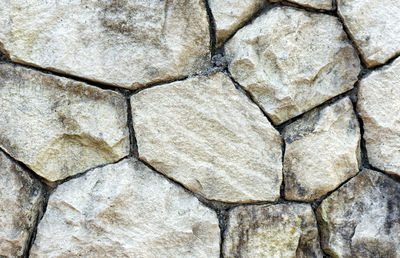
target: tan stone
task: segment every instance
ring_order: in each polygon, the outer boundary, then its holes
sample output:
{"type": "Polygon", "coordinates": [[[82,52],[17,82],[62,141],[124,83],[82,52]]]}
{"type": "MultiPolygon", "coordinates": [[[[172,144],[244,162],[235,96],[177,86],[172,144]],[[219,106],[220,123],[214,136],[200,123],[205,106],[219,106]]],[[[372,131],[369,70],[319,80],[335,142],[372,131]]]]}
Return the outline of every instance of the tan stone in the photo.
{"type": "Polygon", "coordinates": [[[71,80],[8,64],[0,64],[0,146],[13,157],[23,162],[39,175],[50,181],[56,181],[82,172],[92,167],[107,163],[116,161],[129,154],[129,141],[127,125],[127,111],[126,102],[123,96],[115,92],[104,90],[71,80]]]}
{"type": "Polygon", "coordinates": [[[225,47],[230,72],[234,78],[244,89],[248,91],[275,124],[279,124],[287,120],[303,113],[339,94],[352,89],[360,70],[360,66],[358,56],[346,37],[341,24],[338,19],[330,15],[310,13],[302,10],[284,7],[275,7],[259,17],[251,24],[246,26],[237,32],[227,43],[225,47]]]}
{"type": "Polygon", "coordinates": [[[219,257],[220,233],[216,213],[202,205],[197,199],[178,186],[146,167],[143,163],[131,158],[89,172],[83,176],[69,181],[59,186],[51,196],[46,213],[39,225],[37,235],[31,251],[31,257],[219,257]]]}
{"type": "Polygon", "coordinates": [[[139,92],[131,98],[133,121],[138,146],[139,156],[160,172],[184,185],[192,191],[200,194],[208,199],[229,202],[240,202],[273,201],[278,199],[282,177],[281,148],[281,137],[264,116],[258,107],[254,104],[243,94],[237,90],[230,79],[221,72],[208,77],[202,76],[151,88],[139,92]]]}
{"type": "Polygon", "coordinates": [[[333,190],[349,178],[353,176],[358,172],[361,165],[360,158],[360,131],[358,122],[350,99],[347,97],[327,107],[314,110],[309,113],[305,114],[305,116],[284,128],[283,134],[286,144],[284,163],[285,198],[292,200],[311,201],[333,190]]]}
{"type": "Polygon", "coordinates": [[[88,0],[82,1],[60,0],[15,0],[4,2],[0,8],[0,44],[5,52],[15,61],[85,78],[115,86],[133,89],[152,83],[181,78],[208,68],[210,60],[210,43],[208,17],[203,0],[174,1],[166,0],[128,0],[100,1],[88,0]]]}

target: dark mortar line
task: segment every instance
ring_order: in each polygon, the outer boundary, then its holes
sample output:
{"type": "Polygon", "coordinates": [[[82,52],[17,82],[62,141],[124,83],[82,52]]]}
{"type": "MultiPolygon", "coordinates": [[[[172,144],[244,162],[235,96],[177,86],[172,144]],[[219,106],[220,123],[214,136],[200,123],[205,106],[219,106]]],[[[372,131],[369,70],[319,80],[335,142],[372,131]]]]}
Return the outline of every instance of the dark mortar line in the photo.
{"type": "Polygon", "coordinates": [[[306,11],[309,12],[319,14],[324,14],[328,15],[335,16],[335,9],[331,10],[320,9],[306,6],[298,3],[283,0],[279,2],[282,6],[293,7],[297,9],[301,9],[306,11]]]}
{"type": "Polygon", "coordinates": [[[316,224],[318,233],[320,248],[320,249],[322,253],[324,258],[326,257],[329,258],[332,256],[330,256],[324,251],[322,243],[322,233],[321,228],[318,222],[317,215],[317,210],[316,208],[312,206],[312,209],[313,211],[316,224]]]}
{"type": "Polygon", "coordinates": [[[152,83],[148,84],[147,85],[130,91],[130,93],[126,96],[129,98],[138,93],[144,90],[150,89],[151,88],[168,84],[172,83],[177,82],[183,81],[191,77],[194,77],[198,75],[199,74],[190,74],[192,75],[184,76],[179,78],[157,82],[152,83]]]}
{"type": "Polygon", "coordinates": [[[225,240],[225,234],[227,226],[229,213],[228,212],[227,210],[220,210],[222,211],[217,211],[217,215],[219,223],[220,233],[220,258],[223,258],[223,244],[225,240]]]}
{"type": "Polygon", "coordinates": [[[138,150],[137,141],[135,135],[135,131],[133,125],[133,120],[132,109],[131,105],[130,98],[126,98],[127,104],[127,125],[129,132],[130,148],[130,152],[128,157],[138,157],[138,150]]]}
{"type": "Polygon", "coordinates": [[[373,67],[367,68],[365,69],[371,72],[376,70],[380,70],[386,67],[386,66],[390,66],[396,59],[400,57],[400,53],[398,53],[396,54],[387,60],[385,63],[373,66],[373,67]]]}
{"type": "Polygon", "coordinates": [[[208,18],[209,27],[210,43],[210,47],[211,57],[215,55],[216,45],[216,31],[215,20],[210,7],[209,4],[208,0],[203,0],[206,10],[208,18]]]}
{"type": "Polygon", "coordinates": [[[284,165],[284,161],[286,149],[286,142],[282,134],[280,132],[281,137],[281,141],[282,141],[281,145],[282,151],[282,159],[281,157],[282,163],[282,182],[280,188],[280,198],[284,199],[285,197],[285,184],[284,165]]]}
{"type": "Polygon", "coordinates": [[[375,167],[370,164],[369,163],[369,167],[365,167],[363,168],[369,169],[382,174],[390,178],[395,181],[395,182],[400,183],[400,176],[395,174],[390,174],[387,172],[385,172],[385,171],[375,167]]]}

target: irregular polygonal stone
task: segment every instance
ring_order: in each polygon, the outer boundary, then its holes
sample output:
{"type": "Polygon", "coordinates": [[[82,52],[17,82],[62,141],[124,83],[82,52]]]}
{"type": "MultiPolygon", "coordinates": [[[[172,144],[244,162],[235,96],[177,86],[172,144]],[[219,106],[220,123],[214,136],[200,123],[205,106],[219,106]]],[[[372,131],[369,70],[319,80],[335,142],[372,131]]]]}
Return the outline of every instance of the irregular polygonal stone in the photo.
{"type": "Polygon", "coordinates": [[[36,239],[30,253],[32,257],[219,257],[220,232],[215,212],[202,205],[197,199],[178,186],[149,169],[142,163],[132,158],[88,172],[82,177],[77,178],[60,185],[50,197],[46,213],[39,225],[36,239]]]}
{"type": "Polygon", "coordinates": [[[386,176],[378,172],[370,170],[363,170],[361,173],[344,185],[323,201],[317,211],[318,220],[321,230],[322,246],[325,252],[333,257],[358,257],[373,258],[380,257],[395,258],[400,257],[400,184],[386,176]]]}
{"type": "Polygon", "coordinates": [[[251,24],[246,26],[237,32],[227,43],[225,48],[230,71],[235,80],[251,94],[255,100],[269,116],[275,124],[279,124],[308,110],[322,103],[332,97],[351,89],[356,81],[360,68],[358,56],[346,37],[341,24],[336,17],[324,14],[317,14],[291,8],[278,7],[272,9],[258,18],[251,24]]]}
{"type": "Polygon", "coordinates": [[[288,2],[296,3],[303,6],[308,7],[325,10],[332,10],[333,8],[333,4],[332,6],[333,1],[331,0],[289,0],[288,2]]]}
{"type": "Polygon", "coordinates": [[[0,239],[0,257],[22,257],[28,245],[29,239],[33,231],[43,199],[44,190],[42,184],[38,181],[29,176],[28,172],[10,160],[4,153],[0,151],[0,239]]]}
{"type": "Polygon", "coordinates": [[[365,78],[361,80],[359,87],[358,100],[358,110],[363,121],[365,131],[363,136],[365,140],[369,162],[375,167],[392,174],[396,174],[400,176],[400,150],[399,146],[400,140],[400,123],[399,119],[400,107],[400,58],[397,58],[391,65],[375,71],[365,78]]]}
{"type": "Polygon", "coordinates": [[[314,110],[306,114],[305,116],[284,128],[283,133],[286,144],[286,148],[284,160],[285,199],[296,200],[311,201],[333,190],[349,178],[355,175],[359,170],[361,164],[360,159],[360,134],[359,125],[350,99],[346,97],[338,102],[327,107],[314,110]]]}
{"type": "Polygon", "coordinates": [[[267,4],[267,0],[227,0],[223,1],[219,0],[210,0],[209,5],[213,15],[215,21],[217,46],[221,46],[227,39],[249,19],[258,11],[267,4]]]}
{"type": "Polygon", "coordinates": [[[360,52],[368,67],[372,67],[384,63],[392,57],[396,55],[400,54],[400,1],[396,0],[382,0],[378,1],[372,0],[337,0],[338,9],[338,13],[341,17],[351,36],[360,52]]]}
{"type": "Polygon", "coordinates": [[[0,64],[0,146],[13,157],[23,162],[39,175],[50,181],[56,181],[81,172],[98,165],[116,161],[129,154],[129,139],[128,135],[126,102],[122,95],[111,91],[107,91],[78,82],[8,64],[0,64]]]}
{"type": "Polygon", "coordinates": [[[150,83],[180,78],[204,69],[209,65],[210,57],[209,45],[210,41],[208,19],[203,0],[174,1],[166,0],[103,0],[99,1],[89,0],[83,2],[67,0],[17,0],[7,2],[0,7],[0,47],[9,55],[12,60],[97,81],[111,85],[134,89],[150,83]]]}
{"type": "Polygon", "coordinates": [[[233,209],[229,214],[229,218],[227,228],[224,234],[223,253],[223,257],[323,257],[320,247],[317,225],[314,214],[310,206],[305,204],[279,204],[275,205],[262,205],[240,206],[233,209]]]}
{"type": "Polygon", "coordinates": [[[277,200],[282,177],[281,148],[281,139],[279,134],[271,125],[256,105],[250,102],[248,98],[237,90],[230,79],[221,72],[207,77],[201,76],[144,90],[133,96],[131,100],[133,119],[139,153],[140,157],[162,173],[181,183],[191,190],[202,195],[208,199],[229,202],[251,202],[264,200],[269,201],[277,200]]]}

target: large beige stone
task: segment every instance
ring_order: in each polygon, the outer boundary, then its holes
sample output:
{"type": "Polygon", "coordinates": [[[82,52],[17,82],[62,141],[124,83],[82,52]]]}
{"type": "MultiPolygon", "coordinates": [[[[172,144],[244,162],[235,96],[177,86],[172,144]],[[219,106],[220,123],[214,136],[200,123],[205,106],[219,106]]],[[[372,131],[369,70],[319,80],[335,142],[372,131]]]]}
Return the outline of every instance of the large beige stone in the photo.
{"type": "Polygon", "coordinates": [[[83,176],[69,181],[59,186],[50,197],[46,213],[39,225],[36,239],[30,253],[32,257],[219,257],[220,233],[216,213],[201,204],[197,199],[175,184],[170,182],[162,176],[149,169],[142,163],[132,158],[88,172],[83,176]]]}
{"type": "Polygon", "coordinates": [[[139,156],[160,172],[184,185],[192,191],[201,194],[207,199],[228,202],[240,202],[273,201],[278,199],[282,177],[281,148],[281,137],[264,116],[258,107],[254,104],[243,94],[237,90],[230,79],[221,72],[208,77],[202,76],[151,88],[143,90],[131,98],[133,121],[138,146],[139,156]]]}
{"type": "Polygon", "coordinates": [[[225,1],[217,0],[210,0],[209,5],[213,15],[215,23],[216,35],[216,43],[218,47],[220,46],[258,11],[263,7],[267,5],[268,0],[223,0],[225,1]]]}
{"type": "Polygon", "coordinates": [[[92,167],[107,163],[116,161],[129,154],[129,141],[127,123],[127,105],[123,96],[115,92],[104,90],[82,83],[8,64],[0,64],[0,146],[13,157],[23,162],[39,175],[50,181],[56,181],[82,172],[92,167]]]}
{"type": "Polygon", "coordinates": [[[338,102],[324,108],[317,109],[310,112],[300,119],[289,125],[284,128],[283,133],[286,144],[286,148],[284,160],[285,199],[295,200],[311,201],[335,189],[342,183],[357,173],[361,164],[360,159],[360,131],[358,122],[350,99],[346,97],[338,102]]]}
{"type": "Polygon", "coordinates": [[[166,0],[88,0],[82,1],[60,0],[14,0],[1,4],[0,10],[0,47],[15,61],[69,74],[112,85],[133,89],[152,83],[180,78],[207,68],[210,60],[210,43],[208,19],[203,0],[174,1],[166,0]]]}
{"type": "Polygon", "coordinates": [[[338,12],[360,52],[368,67],[372,67],[387,62],[390,58],[400,54],[400,1],[396,0],[382,0],[378,1],[372,0],[337,0],[338,12]]]}
{"type": "Polygon", "coordinates": [[[370,170],[364,170],[323,201],[317,211],[318,220],[321,230],[322,246],[325,252],[333,257],[342,257],[349,258],[353,257],[374,258],[395,258],[400,257],[400,184],[386,176],[378,172],[370,170]]]}
{"type": "Polygon", "coordinates": [[[302,10],[284,7],[275,7],[259,17],[251,24],[246,26],[237,32],[227,43],[225,47],[230,72],[234,78],[244,89],[248,91],[275,124],[279,124],[308,110],[339,94],[351,89],[356,81],[360,68],[358,56],[346,37],[339,20],[331,15],[310,13],[302,10]]]}
{"type": "Polygon", "coordinates": [[[359,85],[358,102],[358,110],[363,121],[365,131],[363,136],[365,140],[369,162],[375,167],[392,174],[400,175],[400,122],[399,118],[400,110],[400,58],[397,58],[391,65],[375,71],[361,81],[359,85]]]}
{"type": "Polygon", "coordinates": [[[13,162],[0,150],[0,239],[0,257],[23,257],[26,250],[38,216],[42,204],[44,191],[42,184],[38,181],[29,176],[28,172],[13,162]]]}
{"type": "Polygon", "coordinates": [[[276,205],[261,205],[241,206],[237,207],[230,211],[226,230],[224,234],[224,240],[222,249],[224,257],[270,257],[277,258],[284,257],[291,258],[300,257],[323,257],[320,247],[317,225],[314,214],[310,206],[305,204],[278,204],[276,205]]]}

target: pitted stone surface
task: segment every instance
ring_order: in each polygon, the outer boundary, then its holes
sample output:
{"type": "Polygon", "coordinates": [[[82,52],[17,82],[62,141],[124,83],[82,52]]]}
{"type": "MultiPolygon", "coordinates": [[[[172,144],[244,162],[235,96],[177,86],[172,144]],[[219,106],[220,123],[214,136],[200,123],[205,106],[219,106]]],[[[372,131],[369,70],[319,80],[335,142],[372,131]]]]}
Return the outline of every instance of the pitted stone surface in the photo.
{"type": "Polygon", "coordinates": [[[250,102],[246,96],[237,90],[230,79],[221,72],[208,77],[202,76],[151,88],[143,90],[132,96],[131,101],[134,127],[138,146],[139,156],[160,172],[184,185],[191,190],[202,195],[207,199],[231,202],[273,201],[278,199],[282,177],[281,148],[281,138],[279,134],[271,125],[256,105],[250,102]]]}
{"type": "Polygon", "coordinates": [[[35,172],[50,181],[60,180],[72,175],[80,173],[92,167],[107,163],[114,162],[129,154],[129,140],[128,136],[126,102],[122,95],[111,91],[104,90],[82,83],[8,64],[0,64],[0,146],[13,157],[23,162],[35,172]]]}
{"type": "Polygon", "coordinates": [[[400,111],[400,58],[397,58],[393,63],[381,69],[374,71],[360,82],[358,97],[358,110],[363,121],[365,131],[363,136],[365,140],[369,162],[375,167],[392,174],[396,174],[400,176],[400,127],[399,115],[400,111]]]}
{"type": "Polygon", "coordinates": [[[370,170],[364,170],[323,201],[317,211],[319,223],[321,230],[322,246],[326,253],[334,257],[360,257],[371,258],[382,257],[395,258],[400,257],[400,184],[381,173],[370,170]]]}
{"type": "Polygon", "coordinates": [[[39,225],[35,242],[31,250],[31,257],[219,257],[220,232],[216,213],[202,205],[197,199],[178,186],[146,167],[143,163],[131,158],[117,163],[93,170],[83,176],[69,181],[59,186],[51,196],[46,213],[39,225]]]}
{"type": "Polygon", "coordinates": [[[159,1],[155,0],[104,0],[98,1],[90,0],[82,1],[60,0],[14,0],[3,3],[0,9],[0,47],[15,61],[81,77],[111,85],[134,89],[152,83],[181,78],[208,68],[210,59],[208,18],[203,0],[174,1],[166,0],[159,1]]]}
{"type": "Polygon", "coordinates": [[[382,0],[378,1],[372,0],[337,0],[338,12],[360,52],[368,67],[372,67],[381,64],[385,63],[391,58],[400,54],[400,1],[396,0],[382,0]]]}
{"type": "Polygon", "coordinates": [[[310,205],[302,204],[279,204],[275,205],[262,205],[240,206],[233,209],[229,214],[229,218],[223,244],[223,256],[226,257],[316,257],[323,257],[320,247],[317,225],[314,214],[310,205]]]}
{"type": "Polygon", "coordinates": [[[44,190],[41,183],[29,176],[28,172],[12,161],[0,150],[0,239],[0,257],[22,257],[27,249],[30,236],[33,232],[35,223],[39,213],[43,199],[44,190]]]}
{"type": "Polygon", "coordinates": [[[251,24],[246,26],[240,30],[229,40],[225,46],[230,71],[235,80],[246,90],[250,93],[275,124],[279,124],[308,110],[339,94],[351,89],[356,81],[360,68],[358,56],[348,40],[340,22],[334,17],[324,14],[317,14],[291,8],[281,7],[275,7],[259,17],[251,24]]]}
{"type": "Polygon", "coordinates": [[[360,158],[360,131],[358,122],[350,98],[345,98],[327,107],[314,110],[309,113],[305,114],[305,116],[284,128],[283,133],[286,144],[284,163],[285,198],[291,200],[312,201],[333,190],[349,178],[353,176],[358,172],[361,165],[360,158]]]}

